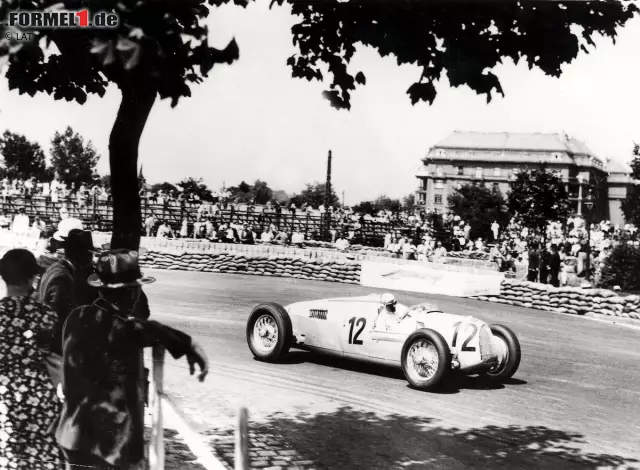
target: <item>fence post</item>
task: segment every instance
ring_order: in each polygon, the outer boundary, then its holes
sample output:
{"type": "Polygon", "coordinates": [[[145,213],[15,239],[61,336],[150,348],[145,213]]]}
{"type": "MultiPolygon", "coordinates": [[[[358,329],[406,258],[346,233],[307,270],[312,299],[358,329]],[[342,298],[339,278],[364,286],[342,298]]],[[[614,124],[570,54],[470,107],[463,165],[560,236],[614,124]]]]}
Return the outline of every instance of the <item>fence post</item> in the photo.
{"type": "Polygon", "coordinates": [[[249,447],[248,416],[248,412],[246,408],[242,407],[239,413],[235,439],[235,470],[250,470],[249,447]]]}
{"type": "Polygon", "coordinates": [[[163,372],[165,349],[161,346],[155,346],[152,351],[153,360],[152,373],[152,383],[153,387],[152,394],[151,410],[152,414],[152,432],[149,451],[150,470],[164,470],[165,466],[165,455],[164,455],[162,403],[163,389],[163,372]]]}

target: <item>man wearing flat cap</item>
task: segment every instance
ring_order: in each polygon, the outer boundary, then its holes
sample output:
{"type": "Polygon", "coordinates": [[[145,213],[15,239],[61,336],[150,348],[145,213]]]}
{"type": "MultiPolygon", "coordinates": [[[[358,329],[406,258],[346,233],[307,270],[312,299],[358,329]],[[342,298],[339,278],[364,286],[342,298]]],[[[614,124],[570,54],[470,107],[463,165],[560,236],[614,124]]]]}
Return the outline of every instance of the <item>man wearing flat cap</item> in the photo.
{"type": "Polygon", "coordinates": [[[63,410],[55,426],[56,439],[66,457],[68,470],[85,466],[98,470],[140,470],[145,469],[143,384],[140,357],[143,348],[161,344],[176,359],[186,355],[192,375],[197,364],[200,370],[199,380],[203,381],[208,372],[208,362],[203,349],[186,334],[155,321],[141,320],[132,316],[143,286],[155,282],[154,278],[144,276],[139,267],[138,252],[126,249],[115,249],[100,254],[96,266],[96,274],[89,276],[88,283],[99,290],[99,298],[92,303],[75,309],[68,317],[63,333],[63,391],[65,398],[63,410]]]}

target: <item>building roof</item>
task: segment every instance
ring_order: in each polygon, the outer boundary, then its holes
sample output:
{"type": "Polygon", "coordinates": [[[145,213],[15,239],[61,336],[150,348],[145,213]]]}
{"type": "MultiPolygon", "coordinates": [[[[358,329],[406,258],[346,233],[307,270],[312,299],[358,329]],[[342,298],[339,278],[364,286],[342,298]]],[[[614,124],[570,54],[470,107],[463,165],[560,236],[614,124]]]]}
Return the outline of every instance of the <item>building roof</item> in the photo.
{"type": "Polygon", "coordinates": [[[459,131],[455,131],[433,147],[436,148],[503,150],[530,150],[558,152],[567,152],[573,154],[579,154],[597,157],[583,142],[560,133],[549,134],[539,133],[520,133],[500,132],[494,133],[459,131]]]}
{"type": "Polygon", "coordinates": [[[625,174],[627,175],[630,174],[632,170],[630,166],[626,164],[613,159],[607,159],[605,169],[608,173],[625,174]]]}

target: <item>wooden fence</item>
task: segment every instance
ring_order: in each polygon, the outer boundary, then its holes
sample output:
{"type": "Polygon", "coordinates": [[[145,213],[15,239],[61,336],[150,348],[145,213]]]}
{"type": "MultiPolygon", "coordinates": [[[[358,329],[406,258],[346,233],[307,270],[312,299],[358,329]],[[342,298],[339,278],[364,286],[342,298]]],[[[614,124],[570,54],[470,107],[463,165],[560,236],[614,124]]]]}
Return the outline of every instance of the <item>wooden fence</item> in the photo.
{"type": "MultiPolygon", "coordinates": [[[[164,416],[163,405],[169,405],[171,411],[171,404],[163,391],[165,348],[157,345],[152,348],[152,365],[149,395],[149,403],[151,414],[151,438],[149,444],[148,461],[150,470],[165,470],[164,416]]],[[[249,449],[248,414],[246,408],[240,408],[236,430],[235,459],[234,470],[249,470],[251,467],[249,449]]],[[[210,450],[200,441],[199,436],[193,437],[196,433],[189,429],[184,422],[179,432],[185,437],[190,448],[196,455],[200,464],[208,470],[227,470],[226,466],[212,454],[210,450]]]]}
{"type": "MultiPolygon", "coordinates": [[[[39,216],[46,224],[57,224],[60,219],[60,210],[65,207],[71,216],[80,219],[89,227],[97,231],[112,231],[113,208],[109,200],[94,198],[83,201],[71,198],[54,202],[49,198],[38,196],[29,197],[15,196],[1,199],[0,205],[4,215],[15,214],[23,207],[30,217],[39,216]]],[[[278,228],[290,233],[297,230],[304,234],[306,240],[331,240],[330,229],[341,229],[335,220],[327,221],[328,214],[317,215],[298,212],[294,215],[287,210],[277,213],[272,211],[266,212],[263,207],[254,210],[242,205],[239,211],[232,207],[220,211],[215,218],[215,223],[249,224],[255,228],[273,224],[278,228]]],[[[156,219],[156,227],[162,221],[166,221],[174,231],[179,232],[183,219],[187,220],[190,232],[198,216],[198,205],[184,201],[180,203],[173,201],[162,204],[151,203],[148,199],[144,199],[141,205],[143,221],[151,215],[156,219]]],[[[416,234],[415,229],[398,224],[365,220],[352,243],[374,246],[383,246],[385,235],[390,231],[398,232],[411,238],[416,234]]],[[[439,239],[446,236],[445,232],[438,231],[433,234],[439,239]]],[[[347,230],[351,223],[347,223],[342,226],[347,230]]]]}

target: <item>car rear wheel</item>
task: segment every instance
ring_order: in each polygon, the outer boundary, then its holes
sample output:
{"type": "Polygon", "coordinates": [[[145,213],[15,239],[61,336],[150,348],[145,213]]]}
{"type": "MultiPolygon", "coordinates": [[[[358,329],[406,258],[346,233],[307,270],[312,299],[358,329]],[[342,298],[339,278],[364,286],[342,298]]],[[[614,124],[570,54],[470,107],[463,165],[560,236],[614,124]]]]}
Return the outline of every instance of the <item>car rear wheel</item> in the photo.
{"type": "Polygon", "coordinates": [[[486,377],[495,380],[505,380],[510,378],[515,374],[519,367],[521,359],[521,349],[520,344],[514,332],[505,326],[497,324],[489,325],[494,338],[492,339],[500,348],[499,354],[500,360],[498,365],[483,374],[486,377]]]}
{"type": "Polygon", "coordinates": [[[408,382],[414,387],[421,390],[427,390],[432,389],[440,383],[448,370],[451,369],[451,355],[450,350],[445,340],[440,333],[430,329],[419,329],[409,336],[405,342],[402,349],[401,364],[404,375],[408,382]]]}
{"type": "Polygon", "coordinates": [[[246,329],[246,334],[248,345],[255,358],[265,362],[278,362],[288,352],[292,341],[292,326],[290,318],[286,310],[279,303],[261,303],[253,309],[249,316],[246,329]]]}

